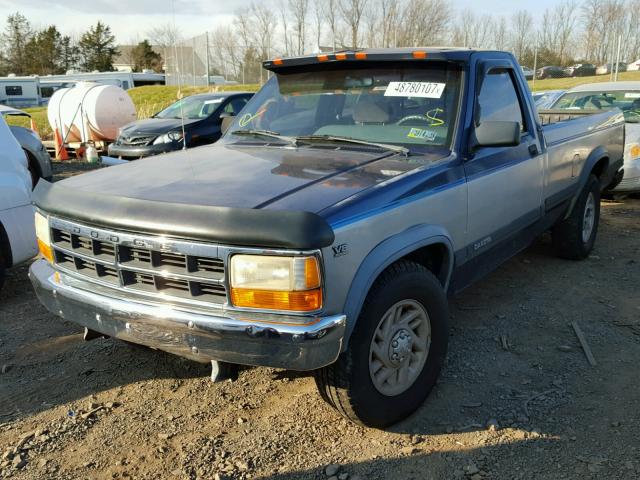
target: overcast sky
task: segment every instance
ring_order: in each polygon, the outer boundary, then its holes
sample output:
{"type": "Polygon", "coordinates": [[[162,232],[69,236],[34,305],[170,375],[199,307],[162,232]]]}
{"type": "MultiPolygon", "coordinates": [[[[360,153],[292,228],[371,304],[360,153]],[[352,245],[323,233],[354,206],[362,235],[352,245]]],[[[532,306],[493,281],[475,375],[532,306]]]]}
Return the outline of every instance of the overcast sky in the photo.
{"type": "MultiPolygon", "coordinates": [[[[249,5],[252,0],[172,0],[104,0],[0,0],[0,28],[4,29],[4,16],[19,11],[24,15],[38,28],[54,23],[65,34],[78,34],[99,20],[108,24],[116,36],[118,43],[127,43],[145,38],[147,31],[155,25],[173,21],[186,37],[195,36],[218,25],[227,23],[231,20],[234,10],[240,7],[249,5]]],[[[534,15],[548,7],[560,3],[560,0],[516,0],[452,0],[457,9],[471,8],[478,13],[486,13],[498,15],[508,15],[520,9],[529,9],[534,15]]]]}

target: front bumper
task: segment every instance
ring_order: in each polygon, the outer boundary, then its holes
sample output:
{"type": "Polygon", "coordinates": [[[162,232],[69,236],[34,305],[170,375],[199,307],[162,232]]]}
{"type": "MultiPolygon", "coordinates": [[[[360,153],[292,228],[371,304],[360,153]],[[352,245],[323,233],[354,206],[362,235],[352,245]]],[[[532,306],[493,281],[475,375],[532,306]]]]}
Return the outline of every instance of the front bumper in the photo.
{"type": "Polygon", "coordinates": [[[182,148],[182,142],[172,142],[170,143],[163,143],[155,145],[154,144],[143,146],[133,146],[116,144],[114,143],[109,145],[108,150],[108,155],[112,157],[127,159],[136,159],[160,154],[178,150],[182,148]]]}
{"type": "Polygon", "coordinates": [[[106,335],[158,349],[204,363],[213,360],[239,364],[301,370],[313,370],[333,363],[338,357],[342,349],[346,320],[344,314],[317,318],[313,323],[304,325],[292,325],[297,318],[278,315],[283,324],[268,323],[263,320],[269,316],[257,313],[223,312],[213,314],[184,311],[170,305],[127,300],[94,293],[72,285],[45,260],[38,260],[31,266],[29,274],[39,300],[51,312],[61,317],[106,335]]]}
{"type": "Polygon", "coordinates": [[[629,161],[625,161],[624,166],[624,175],[622,181],[612,190],[616,192],[636,192],[640,191],[640,158],[629,161]]]}

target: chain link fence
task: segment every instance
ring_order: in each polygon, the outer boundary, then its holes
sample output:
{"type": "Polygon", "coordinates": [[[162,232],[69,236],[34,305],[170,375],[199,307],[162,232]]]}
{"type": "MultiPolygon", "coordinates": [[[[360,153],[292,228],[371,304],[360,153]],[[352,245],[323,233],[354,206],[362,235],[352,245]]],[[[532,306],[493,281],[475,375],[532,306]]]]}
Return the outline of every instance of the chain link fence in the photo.
{"type": "MultiPolygon", "coordinates": [[[[266,54],[256,47],[241,45],[237,37],[230,35],[221,35],[221,31],[213,31],[196,36],[171,47],[164,48],[162,53],[165,60],[166,76],[166,85],[195,86],[202,86],[224,84],[262,84],[267,80],[269,73],[262,68],[262,60],[279,54],[266,54]]],[[[637,72],[640,81],[640,58],[625,58],[629,56],[640,56],[640,52],[632,52],[618,41],[603,51],[589,55],[559,56],[543,46],[536,45],[535,41],[520,46],[519,50],[511,49],[523,67],[524,73],[533,90],[548,88],[559,88],[571,86],[562,84],[557,86],[545,80],[559,79],[584,78],[584,82],[597,81],[635,79],[635,74],[626,76],[626,72],[637,72]]],[[[504,46],[498,49],[509,49],[504,46]]]]}
{"type": "Polygon", "coordinates": [[[202,86],[224,84],[262,84],[269,77],[262,67],[262,59],[255,48],[238,45],[233,38],[220,38],[219,32],[207,32],[181,42],[173,47],[166,48],[164,53],[167,85],[194,86],[202,86]]]}

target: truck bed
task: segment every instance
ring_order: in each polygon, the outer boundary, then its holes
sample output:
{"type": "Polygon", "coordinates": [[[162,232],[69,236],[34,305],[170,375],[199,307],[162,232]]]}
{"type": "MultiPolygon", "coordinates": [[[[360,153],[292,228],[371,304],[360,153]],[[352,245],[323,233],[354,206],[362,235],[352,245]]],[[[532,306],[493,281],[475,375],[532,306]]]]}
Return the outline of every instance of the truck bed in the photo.
{"type": "MultiPolygon", "coordinates": [[[[623,153],[624,135],[624,119],[621,111],[616,109],[591,112],[587,111],[543,110],[539,112],[547,148],[545,190],[546,205],[547,209],[574,194],[581,182],[580,178],[588,159],[593,153],[604,154],[612,160],[621,158],[623,153]]],[[[608,184],[612,179],[609,175],[602,178],[603,186],[608,184]]]]}
{"type": "Polygon", "coordinates": [[[543,127],[544,134],[548,145],[553,145],[578,136],[585,136],[597,130],[605,129],[617,125],[619,130],[623,129],[623,121],[622,112],[616,109],[597,111],[569,110],[563,109],[546,109],[538,111],[540,121],[543,127]]]}

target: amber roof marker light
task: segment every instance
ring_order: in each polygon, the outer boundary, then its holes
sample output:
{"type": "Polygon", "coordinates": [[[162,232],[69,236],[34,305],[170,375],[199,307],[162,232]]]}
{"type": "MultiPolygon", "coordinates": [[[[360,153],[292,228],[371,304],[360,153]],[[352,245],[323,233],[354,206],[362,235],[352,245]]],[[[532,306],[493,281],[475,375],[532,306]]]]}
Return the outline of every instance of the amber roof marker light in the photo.
{"type": "Polygon", "coordinates": [[[347,54],[343,52],[341,53],[336,53],[335,56],[336,60],[346,60],[347,58],[347,54]]]}
{"type": "Polygon", "coordinates": [[[317,59],[321,62],[327,61],[329,60],[329,56],[326,54],[319,54],[318,56],[317,54],[317,59]]]}
{"type": "Polygon", "coordinates": [[[366,60],[367,58],[367,53],[362,51],[360,51],[355,53],[355,58],[358,60],[366,60]]]}
{"type": "Polygon", "coordinates": [[[419,51],[413,51],[412,54],[413,58],[418,59],[426,59],[427,57],[427,52],[421,50],[419,51]]]}
{"type": "Polygon", "coordinates": [[[271,62],[275,65],[283,65],[283,60],[280,58],[276,58],[271,62]]]}

